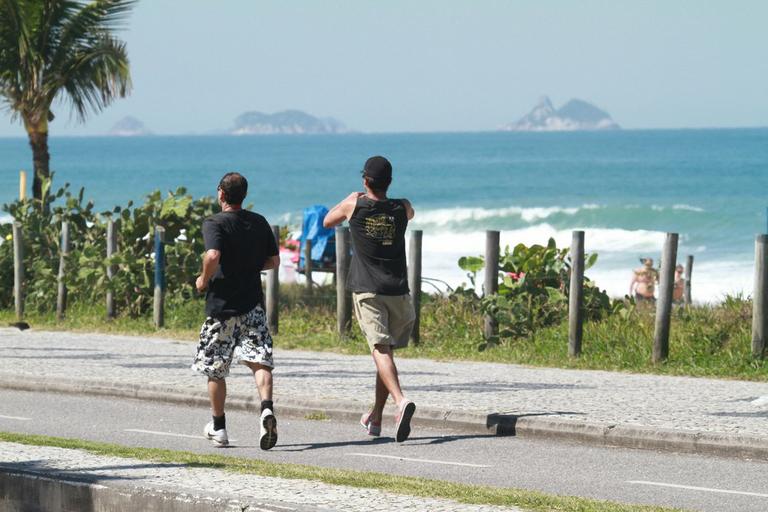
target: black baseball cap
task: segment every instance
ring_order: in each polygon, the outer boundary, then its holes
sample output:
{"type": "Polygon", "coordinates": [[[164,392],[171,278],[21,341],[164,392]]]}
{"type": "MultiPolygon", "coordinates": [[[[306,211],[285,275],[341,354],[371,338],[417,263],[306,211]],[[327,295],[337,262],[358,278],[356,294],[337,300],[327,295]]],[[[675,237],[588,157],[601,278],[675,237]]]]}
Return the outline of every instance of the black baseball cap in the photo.
{"type": "Polygon", "coordinates": [[[372,178],[391,178],[392,174],[392,165],[384,156],[373,156],[366,161],[363,170],[363,175],[372,178]]]}

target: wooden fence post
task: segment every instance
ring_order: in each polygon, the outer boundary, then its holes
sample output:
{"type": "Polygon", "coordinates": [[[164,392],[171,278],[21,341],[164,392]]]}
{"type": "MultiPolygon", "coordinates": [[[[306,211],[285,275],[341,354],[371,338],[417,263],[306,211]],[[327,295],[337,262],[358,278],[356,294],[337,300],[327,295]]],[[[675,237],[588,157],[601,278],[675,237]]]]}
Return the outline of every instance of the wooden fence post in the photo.
{"type": "Polygon", "coordinates": [[[674,286],[674,272],[676,264],[678,233],[667,233],[662,256],[659,295],[656,306],[655,330],[652,361],[657,364],[666,360],[669,354],[669,344],[672,303],[672,297],[674,286]]]}
{"type": "Polygon", "coordinates": [[[23,202],[26,198],[27,184],[27,175],[25,170],[21,170],[19,174],[19,199],[23,202]]]}
{"type": "Polygon", "coordinates": [[[304,270],[306,285],[306,291],[308,295],[311,295],[313,290],[312,289],[313,284],[312,277],[312,260],[311,258],[312,244],[311,240],[307,238],[305,241],[304,260],[304,270]]]}
{"type": "Polygon", "coordinates": [[[583,332],[584,302],[583,298],[584,294],[583,285],[585,261],[584,248],[584,231],[573,231],[572,235],[571,256],[571,269],[569,299],[569,344],[568,351],[570,357],[579,357],[581,350],[583,332]]]}
{"type": "Polygon", "coordinates": [[[422,246],[423,230],[412,230],[410,239],[408,263],[408,282],[415,314],[415,319],[410,338],[414,345],[418,345],[420,341],[420,318],[422,271],[422,246]]]}
{"type": "Polygon", "coordinates": [[[16,317],[17,321],[22,321],[24,316],[24,263],[23,259],[24,255],[22,226],[20,222],[14,221],[12,227],[14,262],[14,300],[16,317]]]}
{"type": "Polygon", "coordinates": [[[347,280],[350,262],[350,232],[348,227],[338,226],[335,229],[336,255],[336,288],[337,310],[337,328],[340,337],[345,337],[349,334],[351,327],[351,318],[352,312],[351,295],[347,288],[347,280]]]}
{"type": "Polygon", "coordinates": [[[58,286],[56,316],[58,321],[62,321],[65,317],[67,294],[67,290],[65,282],[66,264],[66,260],[70,251],[70,241],[69,236],[68,221],[63,221],[61,226],[60,260],[57,281],[58,286]]]}
{"type": "Polygon", "coordinates": [[[692,303],[691,285],[692,269],[694,261],[694,255],[688,255],[686,263],[684,279],[684,305],[691,305],[692,303]]]}
{"type": "MultiPolygon", "coordinates": [[[[107,258],[111,258],[117,251],[117,239],[115,226],[115,222],[110,218],[107,223],[106,242],[106,252],[107,258]]],[[[106,315],[108,319],[116,318],[116,310],[115,308],[113,292],[108,289],[106,296],[106,315]]],[[[107,278],[110,282],[112,280],[116,272],[114,265],[107,265],[107,278]]]]}
{"type": "MultiPolygon", "coordinates": [[[[489,296],[497,293],[498,289],[498,278],[499,258],[500,250],[499,246],[500,240],[500,232],[489,230],[486,232],[485,265],[484,296],[489,296]]],[[[498,321],[490,315],[486,315],[484,319],[484,335],[487,340],[498,333],[498,321]]]]}
{"type": "MultiPolygon", "coordinates": [[[[267,271],[266,288],[266,296],[265,300],[266,304],[267,323],[270,334],[277,335],[279,330],[279,265],[278,267],[267,271]]],[[[280,225],[272,225],[272,232],[278,247],[280,240],[280,225]]]]}
{"type": "Polygon", "coordinates": [[[766,349],[766,335],[768,335],[768,295],[768,263],[766,260],[768,257],[768,235],[762,234],[756,237],[755,248],[755,261],[752,326],[752,356],[758,358],[764,358],[766,349]]]}
{"type": "Polygon", "coordinates": [[[153,316],[155,327],[161,329],[164,325],[164,294],[166,286],[165,273],[165,229],[161,226],[155,226],[155,241],[154,245],[155,261],[154,286],[154,307],[153,316]]]}

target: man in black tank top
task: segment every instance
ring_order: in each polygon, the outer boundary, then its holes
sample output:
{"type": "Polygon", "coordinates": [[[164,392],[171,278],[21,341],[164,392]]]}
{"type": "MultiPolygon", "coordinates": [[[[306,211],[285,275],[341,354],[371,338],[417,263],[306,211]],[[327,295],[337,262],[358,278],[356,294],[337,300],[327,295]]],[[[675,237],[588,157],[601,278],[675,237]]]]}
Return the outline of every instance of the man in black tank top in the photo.
{"type": "Polygon", "coordinates": [[[391,181],[392,166],[383,156],[373,156],[366,161],[363,172],[363,185],[366,192],[354,192],[329,211],[324,220],[324,227],[329,228],[349,220],[353,254],[348,279],[348,286],[352,292],[355,312],[359,325],[369,344],[377,370],[374,407],[361,418],[361,424],[371,436],[380,436],[383,411],[387,398],[391,394],[397,406],[395,436],[397,442],[403,442],[410,435],[410,422],[415,410],[415,404],[403,396],[393,355],[393,348],[406,346],[415,320],[415,315],[408,288],[405,243],[405,233],[408,222],[415,214],[409,201],[405,199],[389,199],[386,194],[391,181]]]}

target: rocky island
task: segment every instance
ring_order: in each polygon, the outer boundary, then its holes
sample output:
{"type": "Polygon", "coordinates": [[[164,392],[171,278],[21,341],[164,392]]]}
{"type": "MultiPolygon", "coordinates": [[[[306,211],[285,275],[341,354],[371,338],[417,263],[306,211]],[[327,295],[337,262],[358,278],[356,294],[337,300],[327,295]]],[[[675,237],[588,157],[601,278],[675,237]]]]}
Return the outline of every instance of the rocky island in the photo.
{"type": "Polygon", "coordinates": [[[348,131],[342,122],[332,118],[319,118],[298,110],[287,110],[270,114],[254,111],[243,113],[235,119],[234,126],[228,133],[235,135],[295,134],[329,134],[344,133],[348,131]]]}
{"type": "Polygon", "coordinates": [[[136,117],[127,116],[115,123],[109,131],[107,135],[116,136],[143,136],[150,135],[153,133],[148,129],[147,129],[143,122],[135,118],[136,117]]]}
{"type": "Polygon", "coordinates": [[[608,113],[585,101],[577,99],[572,99],[559,109],[555,109],[547,96],[543,96],[533,110],[516,122],[505,125],[501,129],[505,131],[571,131],[594,130],[613,130],[620,129],[619,125],[613,121],[608,113]]]}

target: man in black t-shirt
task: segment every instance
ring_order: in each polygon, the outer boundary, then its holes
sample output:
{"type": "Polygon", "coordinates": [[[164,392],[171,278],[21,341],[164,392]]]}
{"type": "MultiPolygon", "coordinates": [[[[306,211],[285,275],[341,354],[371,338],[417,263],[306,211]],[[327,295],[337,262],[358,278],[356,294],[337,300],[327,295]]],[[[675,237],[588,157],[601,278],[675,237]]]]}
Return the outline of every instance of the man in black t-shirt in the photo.
{"type": "Polygon", "coordinates": [[[383,411],[388,395],[392,396],[397,407],[395,431],[397,443],[406,440],[410,433],[410,421],[415,411],[415,404],[403,396],[392,349],[406,346],[415,320],[415,314],[408,287],[404,236],[408,222],[415,215],[409,200],[387,198],[387,191],[391,182],[392,166],[386,158],[374,155],[365,162],[363,173],[364,193],[354,192],[328,212],[323,225],[328,228],[341,224],[345,220],[349,221],[353,252],[348,281],[348,285],[353,294],[354,309],[359,325],[367,340],[376,366],[375,402],[372,410],[362,416],[360,423],[371,436],[380,436],[383,411]]]}
{"type": "Polygon", "coordinates": [[[277,433],[272,396],[272,370],[273,366],[272,342],[262,305],[263,299],[260,271],[279,267],[278,246],[269,224],[263,216],[243,209],[241,205],[247,193],[247,180],[239,173],[227,173],[220,181],[217,195],[222,211],[206,219],[203,224],[203,234],[205,245],[202,274],[196,279],[196,288],[201,292],[206,291],[206,320],[202,326],[198,348],[192,369],[208,377],[208,388],[213,418],[205,427],[203,434],[217,446],[228,446],[224,409],[226,394],[226,381],[232,361],[236,358],[252,370],[261,400],[260,435],[260,447],[265,450],[271,449],[277,442],[277,433]]]}

